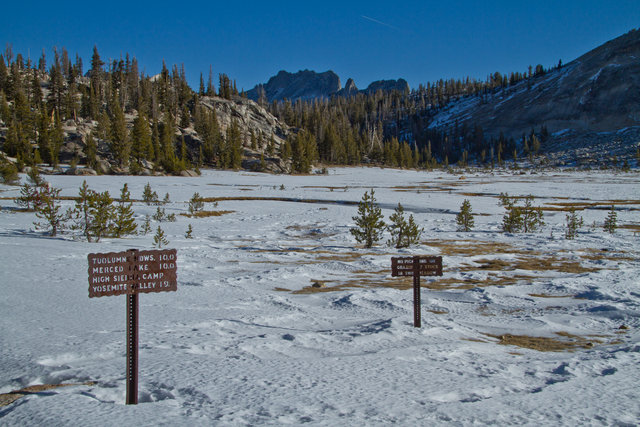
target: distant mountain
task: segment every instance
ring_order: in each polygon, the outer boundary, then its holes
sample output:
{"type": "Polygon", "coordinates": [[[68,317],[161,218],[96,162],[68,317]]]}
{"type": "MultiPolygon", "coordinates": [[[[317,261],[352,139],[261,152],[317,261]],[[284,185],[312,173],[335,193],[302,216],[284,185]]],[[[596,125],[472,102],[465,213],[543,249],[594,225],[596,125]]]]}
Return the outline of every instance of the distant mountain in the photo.
{"type": "Polygon", "coordinates": [[[304,100],[316,98],[327,97],[341,89],[340,79],[337,74],[330,70],[322,73],[318,73],[308,70],[302,70],[294,74],[285,71],[281,71],[275,76],[271,77],[266,84],[259,84],[253,89],[247,92],[247,98],[254,100],[258,100],[263,93],[268,101],[288,99],[293,100],[301,99],[304,100]]]}
{"type": "Polygon", "coordinates": [[[377,92],[378,90],[387,91],[391,91],[396,90],[403,93],[409,93],[410,88],[406,80],[401,78],[397,80],[380,80],[372,82],[363,92],[367,94],[371,94],[377,92]]]}
{"type": "Polygon", "coordinates": [[[320,73],[308,70],[303,70],[296,73],[290,73],[286,71],[281,71],[275,76],[271,77],[267,83],[257,85],[246,93],[248,98],[257,101],[263,94],[268,101],[288,99],[294,101],[299,99],[304,100],[319,98],[327,98],[333,95],[342,96],[352,96],[358,93],[373,93],[379,90],[386,91],[397,90],[403,92],[409,92],[409,86],[405,79],[391,80],[381,80],[371,83],[366,89],[359,91],[353,80],[349,78],[344,88],[342,89],[339,76],[331,70],[320,73]]]}
{"type": "Polygon", "coordinates": [[[640,132],[640,31],[631,31],[598,47],[567,64],[533,78],[482,96],[464,97],[450,103],[431,117],[429,128],[448,133],[463,126],[472,127],[481,126],[486,137],[498,137],[501,133],[507,138],[512,137],[517,140],[534,129],[538,132],[543,125],[550,135],[552,141],[568,147],[565,143],[575,141],[573,148],[584,147],[585,141],[593,140],[595,145],[604,139],[616,140],[637,138],[640,132]]]}

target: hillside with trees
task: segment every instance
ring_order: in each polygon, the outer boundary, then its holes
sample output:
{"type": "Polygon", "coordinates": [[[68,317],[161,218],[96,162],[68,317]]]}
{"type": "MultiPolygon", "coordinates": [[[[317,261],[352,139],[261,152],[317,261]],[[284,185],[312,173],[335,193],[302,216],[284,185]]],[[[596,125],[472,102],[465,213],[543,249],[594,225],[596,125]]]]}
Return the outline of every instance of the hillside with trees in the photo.
{"type": "Polygon", "coordinates": [[[87,71],[79,55],[73,61],[67,51],[54,49],[54,58],[47,59],[44,51],[36,62],[14,53],[9,45],[0,57],[0,142],[3,152],[15,162],[17,169],[44,163],[55,169],[61,162],[71,164],[71,173],[164,174],[194,174],[202,167],[244,169],[282,173],[309,173],[314,165],[348,165],[371,164],[408,168],[432,168],[438,166],[475,164],[490,167],[527,160],[530,165],[553,163],[557,151],[570,152],[580,165],[579,155],[590,160],[584,164],[637,165],[640,109],[637,93],[640,89],[640,68],[628,58],[640,53],[640,32],[632,31],[565,65],[560,61],[550,69],[538,65],[522,72],[493,73],[484,80],[470,78],[441,80],[411,90],[381,89],[373,91],[343,91],[327,98],[268,100],[264,95],[255,102],[238,90],[235,81],[223,72],[215,78],[210,68],[206,81],[201,72],[198,90],[192,89],[186,81],[184,66],[162,64],[161,73],[149,77],[140,72],[136,58],[129,55],[105,64],[95,46],[87,71]],[[592,155],[599,150],[609,152],[609,157],[592,155]]]}

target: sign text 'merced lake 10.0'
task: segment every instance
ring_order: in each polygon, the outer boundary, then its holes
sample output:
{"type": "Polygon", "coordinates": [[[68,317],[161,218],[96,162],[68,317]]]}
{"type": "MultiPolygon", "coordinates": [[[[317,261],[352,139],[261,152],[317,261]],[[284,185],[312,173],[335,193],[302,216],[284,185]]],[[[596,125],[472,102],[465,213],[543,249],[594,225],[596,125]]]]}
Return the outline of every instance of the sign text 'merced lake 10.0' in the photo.
{"type": "Polygon", "coordinates": [[[168,250],[130,251],[115,253],[88,254],[89,292],[89,297],[96,297],[136,293],[160,292],[177,290],[177,252],[174,248],[168,250]]]}

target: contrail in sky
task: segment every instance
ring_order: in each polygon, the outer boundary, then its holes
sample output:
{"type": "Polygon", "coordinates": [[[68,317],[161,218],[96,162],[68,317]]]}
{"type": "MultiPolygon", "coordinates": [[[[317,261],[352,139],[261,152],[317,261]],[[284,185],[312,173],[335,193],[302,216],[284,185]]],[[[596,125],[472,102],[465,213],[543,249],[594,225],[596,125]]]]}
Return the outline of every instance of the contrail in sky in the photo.
{"type": "Polygon", "coordinates": [[[401,31],[400,30],[400,29],[394,26],[389,24],[375,19],[364,15],[361,15],[362,18],[381,25],[386,26],[395,30],[401,31]]]}

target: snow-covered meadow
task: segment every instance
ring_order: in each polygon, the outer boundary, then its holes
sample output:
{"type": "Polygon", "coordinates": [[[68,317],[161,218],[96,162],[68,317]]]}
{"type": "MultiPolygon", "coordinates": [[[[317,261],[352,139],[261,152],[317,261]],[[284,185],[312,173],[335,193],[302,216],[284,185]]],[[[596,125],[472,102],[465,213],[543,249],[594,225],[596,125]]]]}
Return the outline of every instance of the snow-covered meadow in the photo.
{"type": "MultiPolygon", "coordinates": [[[[467,173],[463,175],[370,168],[331,168],[328,175],[284,176],[240,172],[206,171],[198,178],[108,176],[92,177],[44,176],[64,196],[75,196],[84,178],[94,191],[109,190],[114,198],[126,182],[133,198],[140,199],[147,182],[161,197],[171,195],[165,211],[177,214],[177,222],[151,223],[154,231],[159,224],[178,253],[178,291],[140,296],[140,404],[125,406],[125,296],[88,298],[87,254],[152,248],[153,234],[88,243],[64,234],[52,239],[33,229],[34,214],[17,211],[13,200],[20,188],[0,185],[0,394],[39,384],[76,384],[34,391],[0,408],[0,425],[154,425],[413,425],[637,425],[640,421],[640,269],[640,174],[607,172],[467,173]],[[358,246],[349,232],[357,209],[355,205],[371,187],[387,219],[399,202],[424,230],[421,245],[400,251],[381,244],[370,250],[358,246]],[[422,279],[422,328],[413,328],[411,278],[391,278],[392,255],[443,255],[444,277],[422,279]],[[504,209],[497,204],[499,193],[536,196],[534,205],[557,210],[545,210],[545,225],[539,233],[506,234],[499,231],[504,209]],[[220,216],[186,218],[187,202],[196,191],[202,196],[228,198],[215,207],[208,202],[204,210],[233,211],[220,216]],[[565,206],[576,202],[586,223],[575,240],[564,240],[565,206]],[[456,232],[455,215],[464,199],[471,200],[476,227],[470,233],[456,232]],[[615,203],[621,226],[613,236],[601,230],[610,204],[615,203]],[[189,223],[193,229],[193,239],[184,238],[189,223]]],[[[139,224],[157,208],[137,201],[133,204],[139,224]]]]}

